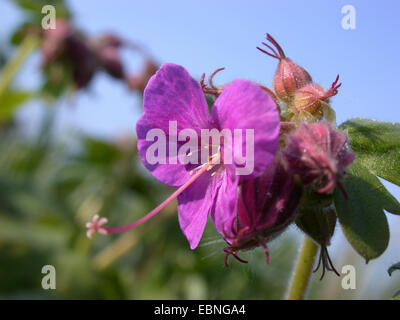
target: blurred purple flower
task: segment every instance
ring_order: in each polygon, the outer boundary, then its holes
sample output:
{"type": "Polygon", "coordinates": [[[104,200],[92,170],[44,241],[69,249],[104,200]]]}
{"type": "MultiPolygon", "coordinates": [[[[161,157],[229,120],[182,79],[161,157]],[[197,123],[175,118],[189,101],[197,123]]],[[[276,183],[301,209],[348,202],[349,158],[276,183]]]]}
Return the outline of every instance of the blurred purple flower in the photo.
{"type": "Polygon", "coordinates": [[[99,66],[99,61],[96,52],[91,46],[88,38],[74,29],[70,22],[59,18],[56,23],[58,28],[54,29],[49,29],[44,31],[43,39],[41,44],[43,56],[43,65],[46,66],[57,61],[61,63],[68,63],[68,67],[71,68],[74,83],[77,88],[85,88],[90,82],[99,66]]]}

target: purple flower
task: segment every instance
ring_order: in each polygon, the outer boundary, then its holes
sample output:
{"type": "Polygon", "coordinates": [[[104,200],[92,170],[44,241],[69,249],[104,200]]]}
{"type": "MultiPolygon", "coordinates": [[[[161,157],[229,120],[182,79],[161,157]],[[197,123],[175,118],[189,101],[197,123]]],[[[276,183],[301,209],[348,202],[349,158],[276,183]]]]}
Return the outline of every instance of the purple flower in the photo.
{"type": "Polygon", "coordinates": [[[287,146],[283,151],[293,173],[298,174],[305,185],[310,185],[320,193],[326,193],[332,190],[337,185],[343,190],[339,180],[342,176],[345,168],[354,160],[355,156],[347,144],[347,135],[337,130],[332,129],[328,122],[323,121],[310,124],[302,124],[298,130],[289,137],[287,146]]]}
{"type": "MultiPolygon", "coordinates": [[[[146,159],[146,152],[152,141],[146,141],[146,133],[153,128],[158,128],[168,133],[169,121],[177,121],[178,131],[189,128],[194,130],[200,137],[202,129],[254,129],[254,172],[247,177],[255,177],[261,174],[272,161],[277,150],[279,131],[279,117],[276,105],[272,99],[261,89],[257,85],[245,80],[237,80],[228,85],[215,102],[210,116],[204,94],[200,86],[183,67],[172,64],[164,64],[149,82],[144,93],[144,113],[137,125],[138,145],[139,153],[144,164],[157,179],[166,184],[177,186],[183,185],[191,176],[192,167],[179,163],[171,165],[168,158],[165,164],[151,165],[146,159]]],[[[193,250],[199,244],[210,210],[214,222],[218,231],[222,232],[222,226],[230,224],[235,217],[239,177],[235,173],[235,164],[221,164],[214,166],[212,170],[205,172],[202,177],[191,184],[178,197],[178,213],[180,225],[193,250]]],[[[225,152],[221,144],[220,153],[225,152]]],[[[242,144],[247,143],[243,138],[242,144]]]]}
{"type": "Polygon", "coordinates": [[[156,214],[172,200],[178,197],[178,214],[180,226],[190,244],[191,249],[196,248],[200,240],[210,212],[218,232],[223,233],[224,227],[232,224],[236,217],[237,196],[239,177],[236,170],[244,168],[239,151],[246,150],[246,136],[243,131],[250,129],[253,133],[254,141],[254,156],[250,161],[253,170],[246,175],[242,175],[243,178],[253,178],[261,175],[273,160],[278,146],[280,122],[277,106],[271,97],[257,85],[247,80],[236,80],[226,86],[214,104],[211,116],[201,87],[183,67],[173,64],[164,64],[149,81],[144,93],[144,112],[137,124],[138,148],[140,157],[148,170],[160,181],[166,184],[179,187],[168,199],[140,220],[122,228],[104,228],[109,234],[130,229],[144,222],[156,214]],[[225,129],[231,132],[241,128],[240,136],[235,135],[226,144],[225,137],[215,142],[201,139],[196,146],[197,150],[189,152],[186,156],[197,154],[196,159],[201,161],[197,164],[183,162],[171,149],[183,147],[186,141],[181,141],[175,136],[184,129],[189,129],[198,137],[202,136],[202,130],[215,130],[221,132],[225,129]],[[148,160],[148,153],[154,142],[146,136],[153,129],[160,130],[166,134],[166,152],[156,164],[148,160]],[[176,122],[176,133],[170,132],[170,122],[176,122]],[[209,156],[204,159],[201,155],[206,148],[209,156]],[[224,158],[230,154],[233,161],[228,163],[224,158]]]}
{"type": "Polygon", "coordinates": [[[266,262],[269,263],[269,256],[268,249],[266,244],[284,231],[287,226],[294,221],[302,193],[302,186],[294,180],[293,176],[288,169],[286,164],[279,154],[273,164],[269,166],[263,175],[255,179],[243,180],[240,184],[241,188],[238,204],[238,217],[234,224],[230,233],[234,235],[233,237],[228,234],[224,236],[229,246],[223,249],[226,253],[225,260],[226,267],[228,255],[232,255],[241,262],[247,263],[236,255],[238,250],[249,250],[259,246],[263,247],[266,255],[266,262]]]}

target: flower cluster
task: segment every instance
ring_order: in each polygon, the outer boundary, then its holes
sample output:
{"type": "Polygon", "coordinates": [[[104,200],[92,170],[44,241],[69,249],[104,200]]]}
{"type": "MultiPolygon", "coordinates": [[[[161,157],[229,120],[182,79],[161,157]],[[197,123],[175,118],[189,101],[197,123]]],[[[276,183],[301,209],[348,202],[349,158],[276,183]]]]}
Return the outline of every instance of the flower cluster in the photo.
{"type": "Polygon", "coordinates": [[[267,34],[266,39],[270,44],[263,42],[263,44],[269,51],[256,47],[261,51],[274,58],[279,60],[278,66],[273,79],[273,84],[276,94],[287,106],[285,118],[299,122],[303,121],[312,122],[320,120],[324,118],[333,123],[335,122],[335,114],[329,104],[329,98],[337,94],[341,84],[338,84],[339,76],[336,79],[328,91],[318,84],[312,82],[312,78],[306,70],[300,66],[294,63],[291,59],[287,58],[282,48],[271,35],[267,34]]]}
{"type": "Polygon", "coordinates": [[[335,127],[332,116],[333,112],[327,100],[338,92],[338,78],[327,91],[313,82],[309,73],[286,56],[281,47],[271,36],[267,35],[268,43],[263,43],[269,50],[259,49],[280,61],[273,79],[273,89],[241,78],[219,87],[214,86],[212,79],[219,69],[211,75],[208,86],[202,77],[198,84],[182,66],[165,63],[149,81],[144,92],[144,112],[137,124],[138,149],[142,162],[155,178],[168,185],[176,186],[177,190],[165,201],[141,219],[129,225],[117,228],[106,227],[97,223],[99,218],[88,225],[90,234],[99,230],[103,233],[116,233],[134,228],[157,214],[173,199],[178,199],[178,215],[180,226],[192,249],[196,248],[201,238],[209,215],[227,244],[224,250],[226,254],[225,264],[230,254],[241,262],[247,262],[238,256],[239,251],[262,247],[269,263],[267,243],[284,231],[297,217],[298,209],[305,189],[320,194],[330,195],[337,186],[345,192],[340,182],[344,175],[344,170],[354,159],[354,155],[347,145],[347,136],[335,127]],[[149,133],[158,130],[164,133],[165,150],[157,149],[158,162],[149,161],[149,153],[154,152],[154,138],[149,133]],[[202,136],[201,141],[196,140],[183,156],[184,160],[195,157],[197,162],[183,161],[176,153],[176,147],[186,148],[193,136],[202,136]],[[241,175],[237,174],[237,169],[244,167],[242,150],[252,153],[252,157],[246,158],[251,164],[252,171],[241,175]],[[213,130],[220,133],[216,140],[202,139],[204,130],[213,130]],[[239,130],[250,130],[252,139],[242,133],[233,137],[226,134],[239,130]],[[215,99],[210,115],[206,99],[206,94],[215,99]],[[175,131],[171,131],[171,122],[175,124],[175,131]]]}

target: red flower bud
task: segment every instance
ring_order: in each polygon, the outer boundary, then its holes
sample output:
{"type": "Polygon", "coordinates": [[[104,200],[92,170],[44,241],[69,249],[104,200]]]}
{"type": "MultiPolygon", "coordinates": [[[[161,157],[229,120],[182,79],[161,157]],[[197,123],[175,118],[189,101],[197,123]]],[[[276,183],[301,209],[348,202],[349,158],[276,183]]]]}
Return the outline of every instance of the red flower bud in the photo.
{"type": "Polygon", "coordinates": [[[339,181],[342,176],[345,169],[355,158],[354,154],[347,144],[347,134],[333,129],[326,120],[316,123],[303,123],[296,132],[289,136],[287,145],[283,152],[291,170],[294,174],[298,174],[305,185],[310,185],[320,193],[326,193],[332,191],[337,184],[345,194],[339,181]]]}
{"type": "Polygon", "coordinates": [[[232,230],[233,237],[225,235],[225,239],[229,245],[224,250],[226,254],[225,262],[226,266],[228,255],[232,255],[241,262],[247,262],[237,257],[237,251],[242,250],[249,250],[259,246],[263,247],[266,255],[266,262],[269,263],[269,256],[266,244],[284,231],[287,226],[294,221],[302,193],[302,187],[294,179],[280,155],[279,154],[274,163],[269,166],[264,174],[256,179],[246,180],[242,180],[240,185],[241,189],[238,204],[238,218],[235,226],[232,226],[232,230]]]}
{"type": "Polygon", "coordinates": [[[286,57],[284,52],[281,47],[271,35],[267,34],[266,38],[274,47],[268,44],[263,42],[263,45],[270,49],[271,52],[265,50],[258,47],[256,48],[258,49],[266,54],[279,60],[279,63],[273,79],[273,85],[276,93],[279,98],[288,103],[292,98],[296,90],[312,82],[312,78],[306,70],[300,66],[296,64],[290,59],[286,57]]]}
{"type": "Polygon", "coordinates": [[[305,111],[311,114],[320,118],[322,114],[322,106],[329,103],[329,98],[337,94],[338,93],[338,89],[342,84],[337,84],[339,79],[339,74],[329,90],[325,90],[324,88],[317,84],[310,84],[303,87],[297,90],[294,95],[294,98],[291,105],[295,112],[297,113],[305,111]]]}

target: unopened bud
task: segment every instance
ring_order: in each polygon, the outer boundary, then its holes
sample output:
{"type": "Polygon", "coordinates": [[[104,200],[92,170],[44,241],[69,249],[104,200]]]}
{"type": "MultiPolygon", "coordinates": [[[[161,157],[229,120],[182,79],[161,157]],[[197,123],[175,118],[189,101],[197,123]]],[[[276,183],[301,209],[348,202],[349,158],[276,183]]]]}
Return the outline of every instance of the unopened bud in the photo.
{"type": "Polygon", "coordinates": [[[284,52],[280,45],[276,41],[271,35],[267,34],[266,38],[272,45],[263,42],[263,45],[267,47],[270,51],[270,52],[260,48],[261,47],[257,47],[258,49],[266,54],[279,60],[279,63],[274,76],[273,83],[274,89],[276,93],[279,98],[286,102],[290,102],[293,96],[297,89],[301,88],[308,84],[312,82],[312,79],[308,72],[303,68],[295,63],[290,59],[286,57],[284,52]]]}
{"type": "Polygon", "coordinates": [[[231,255],[241,262],[246,262],[237,256],[237,252],[241,250],[249,250],[259,246],[263,247],[266,255],[266,262],[269,263],[269,256],[267,243],[272,240],[286,229],[295,219],[302,194],[303,188],[293,176],[283,158],[278,154],[275,160],[259,178],[242,180],[240,185],[241,189],[238,204],[238,211],[236,223],[232,226],[229,235],[224,228],[224,237],[229,246],[224,248],[226,254],[225,261],[226,266],[228,256],[231,255]]]}
{"type": "Polygon", "coordinates": [[[320,194],[331,192],[337,186],[342,189],[340,179],[343,177],[345,168],[354,160],[355,156],[347,143],[348,138],[346,134],[331,127],[329,123],[325,121],[321,121],[316,123],[303,123],[298,130],[289,136],[287,147],[282,151],[292,172],[300,177],[304,185],[309,185],[320,194]]]}
{"type": "Polygon", "coordinates": [[[296,113],[304,112],[305,111],[310,114],[317,117],[321,117],[322,113],[323,107],[329,103],[329,98],[337,94],[338,93],[338,89],[342,84],[337,84],[339,79],[339,74],[329,90],[326,90],[321,86],[317,84],[311,84],[307,85],[302,88],[298,89],[295,93],[293,100],[291,104],[293,111],[296,113]]]}

